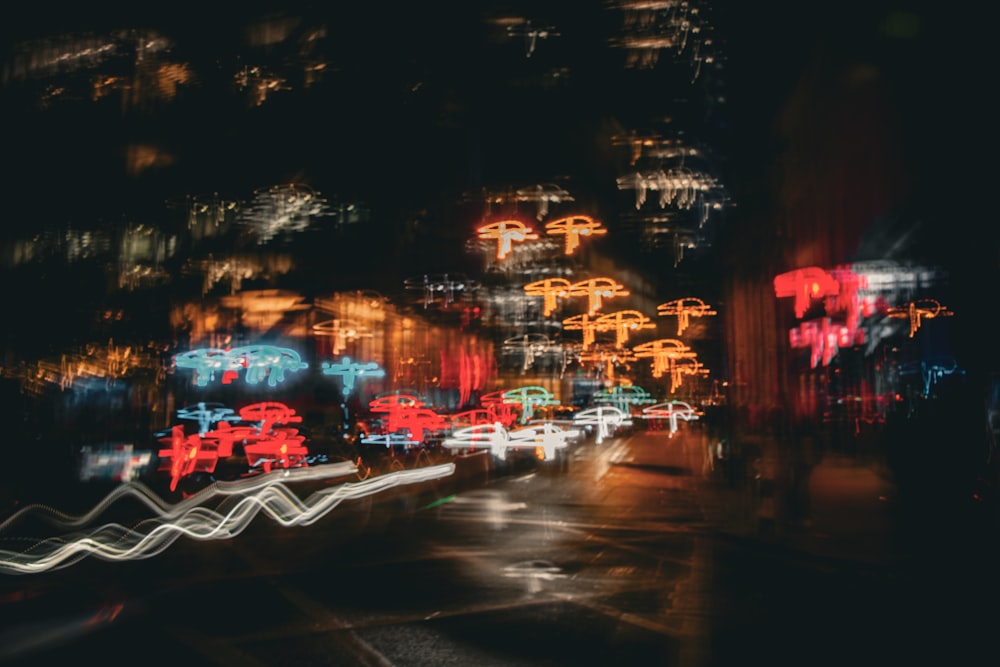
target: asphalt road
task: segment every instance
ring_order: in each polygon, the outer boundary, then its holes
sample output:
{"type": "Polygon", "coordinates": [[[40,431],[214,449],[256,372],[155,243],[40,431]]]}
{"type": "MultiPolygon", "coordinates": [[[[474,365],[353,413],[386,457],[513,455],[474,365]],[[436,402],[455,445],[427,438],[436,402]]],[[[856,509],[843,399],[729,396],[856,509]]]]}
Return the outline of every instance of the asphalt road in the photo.
{"type": "MultiPolygon", "coordinates": [[[[597,443],[591,438],[574,445],[568,470],[549,468],[524,460],[496,470],[482,454],[458,461],[453,473],[344,500],[309,525],[287,527],[261,513],[229,539],[177,539],[147,558],[112,562],[91,556],[67,566],[33,574],[4,574],[0,580],[0,663],[14,665],[86,663],[108,665],[395,665],[401,667],[456,665],[693,665],[776,664],[892,664],[903,659],[972,648],[938,640],[959,627],[954,617],[987,618],[965,610],[942,610],[930,579],[919,583],[910,572],[817,559],[739,536],[726,523],[744,509],[733,505],[742,496],[718,481],[705,454],[705,440],[697,425],[686,425],[672,438],[666,431],[626,433],[597,443]]],[[[28,526],[7,526],[2,535],[7,549],[28,526]]],[[[322,484],[295,489],[307,506],[322,484]]]]}

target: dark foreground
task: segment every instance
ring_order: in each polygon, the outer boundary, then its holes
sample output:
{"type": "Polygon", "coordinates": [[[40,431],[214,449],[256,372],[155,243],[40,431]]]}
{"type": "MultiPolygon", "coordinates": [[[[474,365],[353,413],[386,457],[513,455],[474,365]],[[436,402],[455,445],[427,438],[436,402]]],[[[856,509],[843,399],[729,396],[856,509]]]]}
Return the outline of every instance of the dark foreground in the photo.
{"type": "MultiPolygon", "coordinates": [[[[453,474],[347,500],[308,526],[285,527],[262,514],[230,539],[177,539],[155,556],[113,563],[91,556],[69,566],[31,574],[4,574],[0,580],[0,660],[11,665],[67,664],[302,665],[577,665],[898,664],[910,660],[954,665],[974,657],[990,661],[997,619],[995,570],[988,547],[959,554],[936,541],[948,528],[928,525],[921,541],[899,534],[891,483],[843,460],[813,471],[812,519],[793,531],[766,531],[768,507],[742,487],[721,479],[696,428],[669,439],[665,433],[634,433],[602,442],[584,441],[574,446],[568,470],[523,461],[499,470],[481,456],[458,460],[453,474]]],[[[2,534],[7,549],[24,533],[9,525],[2,534]]],[[[322,485],[298,489],[305,501],[322,485]]]]}

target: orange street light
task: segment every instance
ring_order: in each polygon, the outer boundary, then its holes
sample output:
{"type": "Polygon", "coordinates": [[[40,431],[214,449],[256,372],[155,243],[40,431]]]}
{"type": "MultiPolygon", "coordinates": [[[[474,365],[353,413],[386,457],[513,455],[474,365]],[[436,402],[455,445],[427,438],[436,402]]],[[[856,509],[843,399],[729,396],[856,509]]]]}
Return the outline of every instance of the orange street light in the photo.
{"type": "Polygon", "coordinates": [[[692,297],[686,297],[658,305],[658,314],[662,316],[677,316],[678,322],[677,335],[681,336],[690,323],[689,317],[697,317],[712,316],[718,313],[712,309],[705,302],[700,299],[692,297]]]}
{"type": "Polygon", "coordinates": [[[544,306],[543,313],[546,317],[555,311],[557,298],[570,296],[571,285],[568,280],[561,278],[550,278],[530,283],[524,286],[525,294],[531,296],[544,296],[544,306]]]}
{"type": "Polygon", "coordinates": [[[626,343],[631,332],[643,329],[655,329],[656,325],[645,315],[637,310],[622,310],[600,316],[596,321],[599,331],[616,331],[616,345],[620,347],[626,343]]]}
{"type": "Polygon", "coordinates": [[[552,235],[557,235],[561,234],[565,236],[565,242],[564,251],[566,255],[571,255],[579,245],[581,236],[586,236],[606,234],[607,230],[603,227],[601,223],[588,216],[578,215],[553,220],[545,225],[547,234],[552,235]]]}
{"type": "Polygon", "coordinates": [[[584,280],[570,285],[569,296],[588,296],[588,313],[592,315],[601,308],[603,299],[618,296],[627,296],[631,293],[621,284],[611,278],[601,277],[584,280]]]}
{"type": "Polygon", "coordinates": [[[887,311],[887,315],[892,318],[909,320],[909,337],[913,338],[916,332],[920,327],[923,320],[938,317],[952,316],[954,313],[945,308],[941,303],[934,299],[923,299],[891,308],[887,311]]]}
{"type": "Polygon", "coordinates": [[[511,251],[513,242],[520,242],[540,238],[533,230],[518,220],[503,220],[481,226],[478,230],[480,239],[496,239],[498,243],[497,259],[503,260],[511,251]]]}

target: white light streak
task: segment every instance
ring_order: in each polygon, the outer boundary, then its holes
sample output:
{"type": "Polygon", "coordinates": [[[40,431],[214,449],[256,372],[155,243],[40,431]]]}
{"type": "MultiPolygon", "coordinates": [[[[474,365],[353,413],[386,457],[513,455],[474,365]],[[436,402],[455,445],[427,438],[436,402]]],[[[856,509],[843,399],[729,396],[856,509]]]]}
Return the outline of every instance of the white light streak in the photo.
{"type": "Polygon", "coordinates": [[[451,463],[382,475],[360,482],[350,482],[317,491],[303,500],[288,488],[287,482],[333,478],[353,473],[354,463],[282,471],[238,482],[213,484],[194,496],[174,505],[166,503],[145,486],[135,483],[119,486],[91,511],[81,517],[72,517],[41,506],[28,506],[0,525],[0,533],[27,514],[50,513],[50,520],[67,528],[87,525],[120,498],[132,497],[153,511],[157,516],[140,522],[133,529],[114,523],[103,524],[90,531],[43,539],[20,551],[0,549],[0,571],[14,574],[35,573],[68,567],[90,556],[109,561],[145,560],[161,553],[182,536],[201,541],[230,539],[240,535],[261,512],[283,527],[311,525],[325,516],[345,500],[367,497],[400,485],[417,484],[452,475],[456,467],[451,463]],[[204,502],[220,496],[222,500],[215,509],[204,506],[204,502]]]}
{"type": "Polygon", "coordinates": [[[600,445],[605,439],[610,437],[619,430],[632,425],[631,415],[615,406],[600,405],[580,411],[573,416],[573,424],[579,426],[595,426],[595,442],[600,445]]]}

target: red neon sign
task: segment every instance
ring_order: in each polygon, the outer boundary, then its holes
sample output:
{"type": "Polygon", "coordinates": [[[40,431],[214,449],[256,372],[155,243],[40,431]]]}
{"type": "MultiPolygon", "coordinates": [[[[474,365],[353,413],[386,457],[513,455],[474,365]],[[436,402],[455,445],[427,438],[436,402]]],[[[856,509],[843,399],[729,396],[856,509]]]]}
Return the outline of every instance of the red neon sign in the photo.
{"type": "Polygon", "coordinates": [[[837,296],[840,291],[840,286],[837,280],[823,269],[816,267],[807,267],[780,274],[773,279],[776,297],[794,297],[794,306],[796,317],[802,318],[814,300],[829,296],[837,296]]]}

